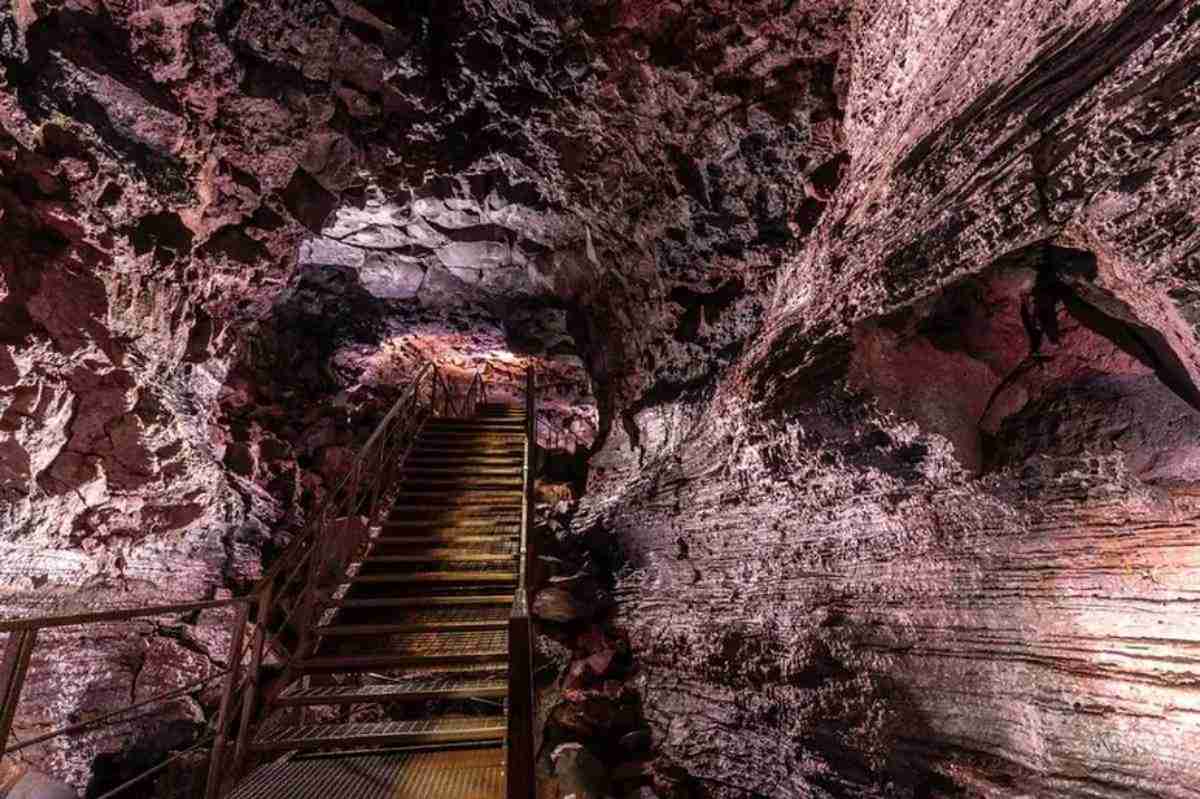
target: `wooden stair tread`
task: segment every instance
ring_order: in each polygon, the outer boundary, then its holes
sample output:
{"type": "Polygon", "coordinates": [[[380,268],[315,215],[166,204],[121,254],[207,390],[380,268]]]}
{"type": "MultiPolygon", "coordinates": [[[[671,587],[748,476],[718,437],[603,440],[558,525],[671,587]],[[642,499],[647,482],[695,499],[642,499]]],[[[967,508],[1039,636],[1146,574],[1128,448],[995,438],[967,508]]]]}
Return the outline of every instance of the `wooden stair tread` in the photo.
{"type": "Polygon", "coordinates": [[[379,654],[394,655],[413,654],[427,656],[433,656],[441,654],[465,654],[502,652],[507,654],[507,633],[492,631],[473,631],[469,632],[426,632],[402,634],[391,637],[388,652],[379,654]]]}
{"type": "Polygon", "coordinates": [[[485,503],[493,498],[508,501],[515,499],[521,499],[521,489],[487,488],[480,488],[473,491],[464,491],[461,487],[462,494],[439,491],[425,491],[425,489],[401,488],[400,497],[412,497],[418,499],[454,499],[479,503],[485,503]]]}
{"type": "Polygon", "coordinates": [[[385,548],[392,550],[424,547],[428,549],[460,549],[470,551],[516,552],[519,545],[519,532],[515,531],[493,532],[465,527],[457,533],[453,530],[422,530],[418,528],[393,528],[393,533],[382,533],[374,537],[371,542],[374,551],[385,548]]]}
{"type": "Polygon", "coordinates": [[[420,433],[415,442],[417,448],[449,446],[483,454],[489,449],[507,449],[523,451],[525,442],[523,433],[478,434],[469,432],[446,432],[420,433]]]}
{"type": "Polygon", "coordinates": [[[431,463],[474,466],[491,466],[515,469],[522,467],[523,452],[492,454],[471,451],[451,452],[424,450],[415,450],[405,461],[406,465],[431,463]]]}
{"type": "Polygon", "coordinates": [[[447,449],[472,453],[472,455],[489,455],[493,452],[515,452],[519,454],[524,451],[524,436],[507,439],[494,438],[490,439],[469,437],[469,435],[423,435],[416,440],[416,447],[422,451],[447,449]]]}
{"type": "Polygon", "coordinates": [[[493,479],[479,480],[453,478],[444,480],[425,478],[413,478],[405,480],[401,490],[407,492],[434,493],[461,500],[473,500],[480,495],[519,493],[523,490],[519,481],[493,479]]]}
{"type": "Polygon", "coordinates": [[[474,417],[467,419],[453,419],[446,417],[436,417],[428,420],[424,429],[437,428],[472,428],[493,429],[498,428],[519,430],[524,431],[524,418],[519,419],[500,417],[474,417]]]}
{"type": "Polygon", "coordinates": [[[446,485],[451,487],[477,485],[489,485],[498,484],[507,488],[509,484],[522,485],[521,476],[512,474],[513,469],[505,468],[497,468],[489,471],[465,469],[461,467],[442,467],[434,469],[405,470],[404,482],[409,482],[427,484],[446,485]]]}
{"type": "Polygon", "coordinates": [[[383,655],[313,656],[296,664],[297,672],[303,674],[325,674],[352,673],[360,671],[382,671],[405,670],[431,663],[444,664],[474,664],[501,663],[507,661],[507,653],[483,651],[448,655],[383,655]]]}
{"type": "Polygon", "coordinates": [[[452,562],[488,562],[479,559],[485,556],[499,563],[499,558],[514,558],[518,556],[519,542],[516,538],[505,538],[493,537],[476,540],[467,539],[441,540],[424,538],[376,538],[369,553],[370,558],[409,557],[416,559],[452,562]]]}
{"type": "Polygon", "coordinates": [[[427,425],[420,433],[421,438],[447,437],[463,438],[475,440],[519,440],[523,441],[525,433],[523,426],[486,428],[478,427],[435,427],[427,425]]]}

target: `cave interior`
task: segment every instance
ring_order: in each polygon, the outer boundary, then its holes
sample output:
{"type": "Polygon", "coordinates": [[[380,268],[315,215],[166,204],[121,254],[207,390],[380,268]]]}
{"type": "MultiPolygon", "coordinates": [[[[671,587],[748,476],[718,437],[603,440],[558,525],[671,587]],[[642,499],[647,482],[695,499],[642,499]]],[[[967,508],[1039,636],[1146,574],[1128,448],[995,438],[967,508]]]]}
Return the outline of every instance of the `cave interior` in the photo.
{"type": "MultiPolygon", "coordinates": [[[[18,750],[0,757],[0,797],[167,796],[192,760],[125,791],[123,784],[214,734],[235,606],[215,606],[253,591],[323,510],[430,363],[456,392],[482,381],[490,404],[522,408],[530,372],[537,380],[530,539],[537,797],[591,799],[1046,797],[1196,799],[1200,792],[1200,25],[1196,0],[125,0],[11,0],[0,14],[0,622],[205,601],[211,610],[40,630],[26,668],[0,662],[0,728],[18,750]],[[92,722],[167,691],[173,696],[117,723],[92,722]],[[21,671],[21,695],[4,697],[4,680],[21,671]]],[[[413,708],[346,708],[343,722],[415,718],[413,708]]],[[[0,648],[17,654],[25,644],[10,630],[0,648]]]]}

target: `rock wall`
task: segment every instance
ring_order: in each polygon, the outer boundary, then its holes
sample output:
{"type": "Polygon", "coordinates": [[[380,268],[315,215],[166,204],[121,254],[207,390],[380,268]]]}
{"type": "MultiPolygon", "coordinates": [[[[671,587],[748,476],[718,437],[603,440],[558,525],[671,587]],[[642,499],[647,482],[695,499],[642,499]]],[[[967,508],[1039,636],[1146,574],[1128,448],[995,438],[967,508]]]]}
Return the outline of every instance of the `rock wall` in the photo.
{"type": "MultiPolygon", "coordinates": [[[[620,603],[605,632],[633,647],[620,674],[638,686],[667,789],[723,795],[1193,795],[1195,723],[1194,528],[1199,361],[1196,203],[1200,14],[1190,0],[879,0],[486,0],[448,1],[20,0],[0,8],[0,535],[0,607],[8,614],[243,591],[424,354],[467,374],[487,362],[512,394],[525,358],[559,374],[551,419],[588,443],[587,495],[565,534],[600,543],[620,603]]],[[[19,734],[41,731],[62,714],[94,712],[134,680],[140,692],[202,676],[219,661],[219,619],[64,637],[38,658],[19,734]],[[86,671],[55,669],[72,652],[86,671]]],[[[212,699],[197,693],[161,721],[32,757],[76,782],[111,778],[177,729],[182,740],[200,726],[212,699]]]]}
{"type": "Polygon", "coordinates": [[[644,707],[664,756],[685,767],[709,796],[1191,796],[1197,768],[1195,591],[1198,561],[1194,462],[1196,339],[1192,301],[1197,258],[1195,69],[1200,17],[1191,3],[894,3],[853,9],[845,124],[846,172],[805,248],[781,270],[759,334],[748,338],[748,354],[705,392],[644,409],[598,456],[612,481],[592,483],[577,526],[605,528],[626,556],[617,605],[640,666],[644,707]]]}

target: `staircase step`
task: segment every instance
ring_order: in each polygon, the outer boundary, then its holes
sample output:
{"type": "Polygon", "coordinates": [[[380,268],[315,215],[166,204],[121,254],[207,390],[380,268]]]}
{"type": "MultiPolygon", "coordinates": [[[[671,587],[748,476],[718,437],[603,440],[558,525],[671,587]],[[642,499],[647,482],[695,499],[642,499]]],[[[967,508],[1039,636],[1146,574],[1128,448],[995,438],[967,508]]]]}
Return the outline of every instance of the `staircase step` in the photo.
{"type": "Polygon", "coordinates": [[[506,628],[508,623],[508,608],[500,607],[497,614],[500,618],[447,619],[431,616],[429,621],[400,622],[381,624],[335,624],[320,626],[314,629],[315,634],[326,637],[382,636],[423,632],[486,630],[506,628]]]}
{"type": "Polygon", "coordinates": [[[406,478],[414,477],[442,479],[459,477],[472,478],[491,478],[495,477],[504,478],[515,477],[520,482],[521,469],[506,466],[484,467],[438,466],[417,466],[407,466],[404,471],[406,478]]]}
{"type": "Polygon", "coordinates": [[[511,554],[493,553],[465,552],[461,550],[440,550],[442,551],[417,553],[398,555],[372,555],[363,560],[364,564],[375,566],[439,563],[463,563],[507,565],[514,561],[515,556],[511,554]]]}
{"type": "Polygon", "coordinates": [[[252,744],[252,749],[262,752],[339,747],[389,745],[396,746],[501,741],[505,738],[506,722],[504,716],[482,716],[478,717],[441,717],[424,719],[370,723],[336,724],[316,724],[276,727],[263,732],[252,744]]]}
{"type": "Polygon", "coordinates": [[[402,488],[405,492],[414,492],[435,494],[464,499],[473,499],[480,495],[501,494],[506,496],[514,492],[520,493],[524,483],[519,479],[466,477],[451,478],[409,477],[403,481],[402,488]]]}
{"type": "Polygon", "coordinates": [[[440,502],[444,500],[448,502],[470,502],[475,503],[496,501],[505,502],[520,501],[523,497],[523,491],[517,490],[481,489],[454,493],[443,491],[411,490],[402,490],[397,497],[397,503],[406,499],[421,503],[440,502]]]}
{"type": "Polygon", "coordinates": [[[472,469],[478,468],[502,470],[506,473],[518,473],[522,470],[523,461],[520,452],[512,456],[496,461],[462,459],[454,457],[422,457],[410,456],[405,463],[406,470],[423,470],[427,468],[433,468],[446,470],[456,475],[470,475],[472,469]]]}
{"type": "Polygon", "coordinates": [[[417,443],[418,447],[422,447],[428,444],[439,446],[452,446],[485,451],[490,448],[505,449],[511,449],[524,448],[524,435],[493,434],[483,435],[465,432],[459,433],[446,431],[433,433],[423,433],[418,436],[417,443]]]}
{"type": "Polygon", "coordinates": [[[448,456],[465,460],[498,460],[509,462],[520,459],[524,452],[524,443],[518,441],[516,445],[484,446],[478,442],[433,441],[417,444],[410,452],[409,459],[433,456],[444,457],[448,456]]]}
{"type": "MultiPolygon", "coordinates": [[[[504,502],[497,502],[485,501],[468,504],[454,503],[432,503],[428,502],[399,504],[393,511],[393,515],[398,512],[404,513],[411,512],[431,513],[436,511],[441,517],[486,518],[495,521],[498,513],[513,513],[519,518],[521,510],[521,502],[509,500],[504,502]]],[[[400,521],[393,516],[386,522],[400,521]]]]}
{"type": "Polygon", "coordinates": [[[330,705],[427,701],[481,698],[504,698],[507,694],[507,680],[501,676],[465,672],[458,675],[453,674],[408,680],[402,682],[361,685],[337,685],[302,687],[295,685],[284,691],[273,704],[278,706],[330,705]]]}
{"type": "Polygon", "coordinates": [[[509,431],[524,432],[524,419],[505,419],[501,416],[495,416],[490,419],[453,420],[447,419],[432,419],[425,423],[425,429],[503,429],[509,431]]]}
{"type": "Polygon", "coordinates": [[[496,527],[506,527],[515,523],[519,531],[521,527],[521,518],[517,517],[516,521],[509,519],[498,519],[491,517],[467,516],[462,518],[442,519],[417,518],[413,519],[393,518],[385,519],[382,526],[386,528],[436,530],[486,529],[496,527]]]}
{"type": "Polygon", "coordinates": [[[437,441],[420,444],[418,449],[413,450],[424,456],[434,456],[464,461],[481,458],[504,459],[506,464],[516,468],[523,461],[524,445],[511,446],[507,445],[487,446],[474,442],[437,441]]]}
{"type": "Polygon", "coordinates": [[[451,490],[494,490],[485,487],[495,486],[504,489],[516,487],[518,490],[524,483],[519,469],[508,469],[489,474],[475,473],[465,473],[459,470],[448,470],[436,473],[406,471],[404,478],[405,484],[419,483],[423,485],[439,486],[451,490]]]}
{"type": "Polygon", "coordinates": [[[357,780],[351,795],[356,799],[500,799],[506,796],[505,749],[492,743],[484,746],[464,745],[439,750],[389,749],[343,753],[336,757],[284,757],[274,759],[257,769],[230,794],[230,799],[263,799],[329,797],[333,799],[347,795],[347,775],[368,775],[367,784],[357,780]]]}
{"type": "Polygon", "coordinates": [[[318,672],[329,673],[421,666],[431,664],[506,662],[508,654],[507,630],[474,630],[468,631],[424,632],[390,634],[385,640],[388,652],[353,654],[321,655],[308,658],[299,663],[300,670],[306,673],[318,672]]]}
{"type": "Polygon", "coordinates": [[[510,440],[523,441],[526,433],[523,424],[488,426],[426,426],[421,432],[420,437],[442,437],[465,438],[472,440],[510,440]]]}
{"type": "Polygon", "coordinates": [[[503,465],[508,468],[515,464],[520,466],[524,451],[524,447],[492,452],[458,449],[447,449],[432,446],[427,449],[413,449],[404,463],[408,464],[419,463],[433,463],[503,465]]]}
{"type": "Polygon", "coordinates": [[[510,428],[490,428],[446,427],[442,428],[432,427],[425,427],[419,434],[419,438],[442,437],[469,440],[499,440],[514,441],[523,443],[526,433],[523,425],[510,428]]]}
{"type": "Polygon", "coordinates": [[[395,556],[399,555],[444,557],[451,561],[463,561],[461,556],[476,555],[501,555],[510,558],[516,557],[519,545],[515,535],[501,537],[497,536],[464,536],[456,538],[402,537],[380,536],[373,540],[369,556],[395,556]]]}
{"type": "MultiPolygon", "coordinates": [[[[430,501],[433,497],[441,495],[440,491],[415,497],[410,494],[399,494],[393,507],[393,512],[430,508],[447,513],[456,513],[475,517],[494,515],[494,509],[516,509],[519,513],[523,496],[520,492],[515,496],[510,496],[495,498],[487,495],[467,497],[468,502],[448,502],[430,501]],[[403,500],[407,497],[408,501],[403,500]]],[[[420,494],[426,492],[414,492],[420,494]]]]}
{"type": "Polygon", "coordinates": [[[322,634],[350,636],[368,634],[373,630],[381,634],[391,635],[406,632],[424,632],[442,629],[490,629],[506,625],[511,614],[512,600],[501,603],[479,603],[468,605],[425,607],[414,607],[401,609],[391,608],[384,613],[344,610],[338,614],[333,623],[318,629],[322,634]]]}
{"type": "Polygon", "coordinates": [[[524,448],[502,449],[481,451],[474,449],[466,449],[451,447],[431,446],[411,454],[405,462],[406,466],[429,464],[444,466],[466,466],[479,465],[500,466],[516,470],[521,469],[524,459],[524,448]]]}
{"type": "Polygon", "coordinates": [[[523,445],[525,438],[525,430],[482,430],[462,428],[449,428],[435,429],[425,428],[418,437],[418,441],[446,441],[456,443],[465,443],[489,445],[523,445]]]}
{"type": "Polygon", "coordinates": [[[358,575],[348,579],[353,584],[373,585],[386,584],[422,584],[426,583],[455,584],[492,584],[497,585],[515,583],[518,577],[515,571],[489,571],[440,571],[377,575],[358,575]]]}
{"type": "Polygon", "coordinates": [[[468,465],[478,463],[485,459],[490,459],[490,465],[501,465],[515,470],[520,468],[523,462],[524,454],[524,447],[507,447],[485,448],[468,445],[462,446],[438,443],[421,447],[419,456],[410,456],[407,464],[426,462],[436,458],[442,463],[450,465],[468,465]]]}
{"type": "Polygon", "coordinates": [[[365,560],[357,573],[361,576],[403,576],[412,574],[471,573],[505,571],[516,571],[518,566],[514,553],[473,553],[486,556],[486,560],[471,558],[450,558],[442,559],[428,556],[414,557],[402,552],[394,555],[382,553],[375,559],[365,560]]]}
{"type": "Polygon", "coordinates": [[[517,518],[506,522],[494,522],[489,525],[445,525],[433,520],[423,520],[432,523],[418,524],[388,522],[381,533],[372,539],[371,543],[389,548],[423,546],[431,550],[460,549],[467,551],[506,551],[520,536],[519,513],[517,518]]]}
{"type": "Polygon", "coordinates": [[[514,599],[511,594],[465,595],[367,598],[343,598],[326,600],[323,604],[328,607],[348,609],[406,608],[444,608],[470,606],[493,605],[511,608],[514,599]]]}

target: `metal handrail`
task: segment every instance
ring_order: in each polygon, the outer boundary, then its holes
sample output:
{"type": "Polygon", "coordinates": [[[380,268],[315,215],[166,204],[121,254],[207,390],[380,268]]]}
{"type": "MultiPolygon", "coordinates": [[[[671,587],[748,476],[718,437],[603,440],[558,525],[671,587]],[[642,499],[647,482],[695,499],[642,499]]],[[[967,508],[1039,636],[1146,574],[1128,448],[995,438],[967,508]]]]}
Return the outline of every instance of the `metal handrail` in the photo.
{"type": "Polygon", "coordinates": [[[199,601],[179,604],[106,611],[60,616],[37,617],[0,621],[0,633],[7,633],[67,626],[84,625],[108,621],[121,621],[139,618],[195,612],[231,606],[253,601],[252,595],[219,600],[199,601]]]}
{"type": "MultiPolygon", "coordinates": [[[[435,416],[472,416],[488,396],[483,371],[477,372],[464,392],[456,392],[436,365],[426,364],[376,427],[347,470],[250,594],[240,597],[148,607],[0,621],[0,633],[9,633],[0,667],[0,755],[94,727],[125,723],[133,719],[116,720],[132,711],[191,692],[223,676],[224,680],[214,735],[192,747],[188,752],[213,743],[205,797],[215,799],[224,781],[238,777],[245,762],[247,744],[256,711],[265,653],[269,650],[281,656],[287,664],[281,684],[311,647],[309,630],[323,601],[322,590],[340,581],[398,491],[402,464],[428,418],[435,416]],[[39,629],[43,629],[202,611],[235,606],[239,609],[231,626],[228,668],[196,682],[83,722],[63,727],[10,748],[6,748],[39,629]],[[232,768],[223,759],[235,717],[237,747],[232,768]],[[297,642],[288,640],[289,630],[297,642]]],[[[104,795],[111,796],[157,773],[184,753],[178,753],[104,795]]]]}
{"type": "Polygon", "coordinates": [[[526,375],[525,410],[525,441],[523,463],[523,491],[519,549],[518,581],[508,627],[509,661],[509,685],[506,748],[507,774],[507,799],[531,799],[535,790],[533,739],[534,705],[533,682],[532,624],[529,610],[533,559],[533,551],[530,543],[533,503],[533,457],[535,448],[536,380],[531,366],[526,375]]]}
{"type": "MultiPolygon", "coordinates": [[[[330,493],[315,515],[316,519],[323,517],[334,501],[345,496],[345,492],[355,474],[355,467],[360,464],[365,454],[378,445],[380,439],[401,414],[402,409],[410,404],[409,400],[419,394],[421,383],[432,373],[438,372],[433,364],[426,364],[420,371],[408,390],[396,401],[364,445],[355,462],[330,493]]],[[[255,593],[260,593],[264,585],[278,576],[285,569],[297,559],[302,559],[306,553],[303,545],[319,532],[319,525],[310,521],[297,538],[293,538],[286,549],[261,579],[255,593]]]]}

